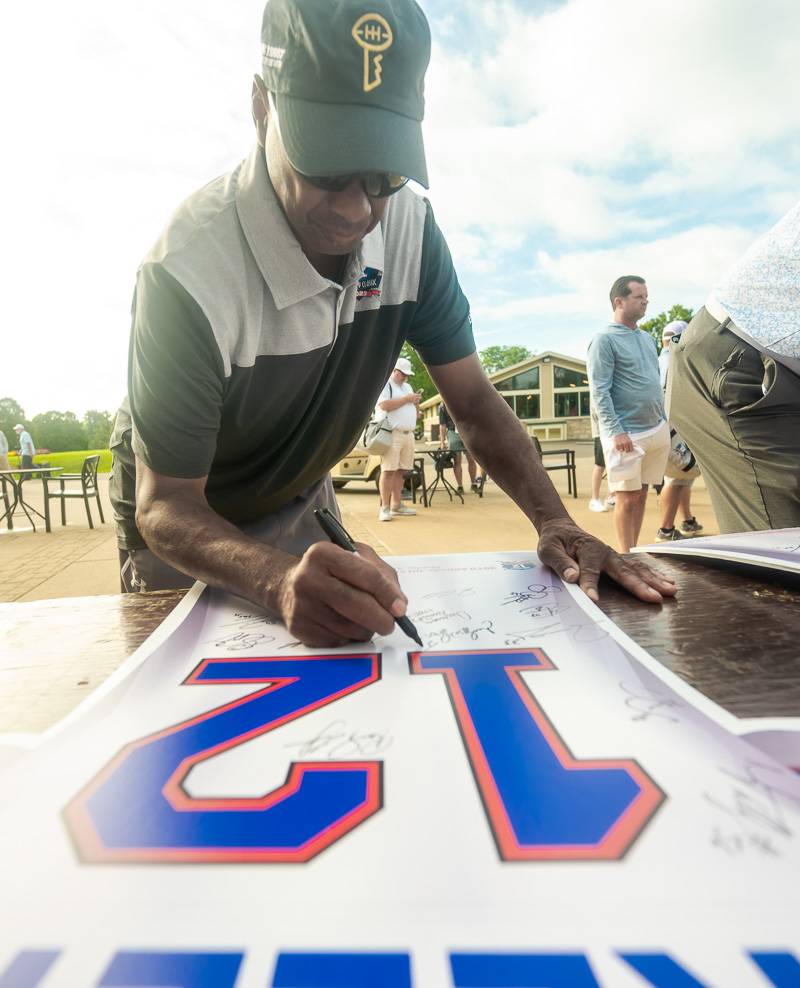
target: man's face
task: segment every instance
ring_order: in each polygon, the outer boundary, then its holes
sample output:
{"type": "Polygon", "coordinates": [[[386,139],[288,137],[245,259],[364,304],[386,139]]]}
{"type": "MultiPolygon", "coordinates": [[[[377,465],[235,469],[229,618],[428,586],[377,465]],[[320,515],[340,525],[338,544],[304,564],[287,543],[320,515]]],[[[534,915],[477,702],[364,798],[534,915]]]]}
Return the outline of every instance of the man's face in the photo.
{"type": "Polygon", "coordinates": [[[285,153],[273,115],[268,122],[265,144],[265,155],[271,181],[289,223],[306,254],[346,255],[356,249],[365,237],[380,221],[386,208],[387,198],[368,197],[359,178],[354,178],[346,188],[336,192],[320,189],[309,183],[292,167],[285,153]]]}
{"type": "Polygon", "coordinates": [[[670,334],[662,337],[662,349],[668,349],[671,343],[672,339],[672,335],[670,334]]]}
{"type": "Polygon", "coordinates": [[[400,370],[395,368],[392,374],[392,378],[398,385],[402,385],[407,381],[408,377],[405,373],[400,370]]]}
{"type": "Polygon", "coordinates": [[[628,285],[632,292],[624,299],[618,299],[618,311],[621,311],[621,321],[625,323],[635,323],[644,317],[648,304],[648,294],[646,284],[631,281],[628,285]]]}

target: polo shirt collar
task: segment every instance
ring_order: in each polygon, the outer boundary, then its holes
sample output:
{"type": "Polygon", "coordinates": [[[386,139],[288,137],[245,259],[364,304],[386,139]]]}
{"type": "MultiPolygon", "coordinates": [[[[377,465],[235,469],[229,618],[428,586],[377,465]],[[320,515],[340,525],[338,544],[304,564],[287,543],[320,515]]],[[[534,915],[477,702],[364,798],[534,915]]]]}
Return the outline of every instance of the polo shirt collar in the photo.
{"type": "MultiPolygon", "coordinates": [[[[263,149],[257,144],[240,168],[235,200],[238,217],[250,250],[279,310],[330,289],[331,281],[319,274],[306,257],[284,214],[269,178],[263,149]]],[[[382,227],[379,223],[349,259],[344,280],[345,286],[356,282],[361,276],[366,265],[383,270],[384,249],[382,227]]]]}

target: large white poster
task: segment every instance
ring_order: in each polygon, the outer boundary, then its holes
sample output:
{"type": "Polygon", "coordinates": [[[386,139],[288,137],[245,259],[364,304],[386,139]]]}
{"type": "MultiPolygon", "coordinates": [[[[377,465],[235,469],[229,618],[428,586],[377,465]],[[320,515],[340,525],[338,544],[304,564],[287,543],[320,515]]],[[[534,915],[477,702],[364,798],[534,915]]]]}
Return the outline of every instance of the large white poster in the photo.
{"type": "Polygon", "coordinates": [[[399,631],[357,649],[313,652],[292,641],[283,627],[224,594],[196,591],[102,692],[60,728],[9,763],[0,776],[3,863],[0,891],[0,988],[175,986],[182,988],[523,986],[756,988],[799,985],[800,778],[781,754],[796,722],[737,722],[650,660],[589,603],[524,552],[394,559],[425,645],[421,651],[399,631]],[[773,738],[773,752],[757,745],[759,733],[773,738]]]}
{"type": "Polygon", "coordinates": [[[780,570],[800,575],[800,528],[748,532],[688,539],[637,547],[632,551],[673,555],[695,556],[780,570]]]}

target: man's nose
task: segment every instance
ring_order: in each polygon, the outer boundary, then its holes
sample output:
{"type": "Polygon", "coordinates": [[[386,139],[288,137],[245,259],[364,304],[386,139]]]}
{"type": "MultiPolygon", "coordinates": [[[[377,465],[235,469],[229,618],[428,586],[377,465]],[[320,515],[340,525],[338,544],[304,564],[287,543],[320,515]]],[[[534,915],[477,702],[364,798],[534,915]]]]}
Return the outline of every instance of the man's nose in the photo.
{"type": "Polygon", "coordinates": [[[360,225],[370,218],[372,210],[371,202],[365,191],[363,180],[355,175],[351,182],[341,191],[331,194],[330,203],[334,212],[349,224],[360,225]]]}

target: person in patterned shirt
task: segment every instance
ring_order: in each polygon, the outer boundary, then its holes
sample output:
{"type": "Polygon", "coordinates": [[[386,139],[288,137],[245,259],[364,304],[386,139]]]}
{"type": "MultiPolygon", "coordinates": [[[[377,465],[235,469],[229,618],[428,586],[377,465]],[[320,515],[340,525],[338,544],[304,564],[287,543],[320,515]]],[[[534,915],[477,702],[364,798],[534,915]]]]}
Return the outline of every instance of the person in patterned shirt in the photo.
{"type": "Polygon", "coordinates": [[[796,425],[800,419],[800,202],[771,229],[757,240],[715,287],[705,303],[672,347],[667,388],[668,418],[693,451],[705,479],[720,529],[724,533],[800,526],[800,431],[796,425]]]}

